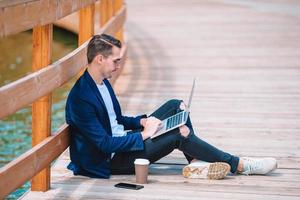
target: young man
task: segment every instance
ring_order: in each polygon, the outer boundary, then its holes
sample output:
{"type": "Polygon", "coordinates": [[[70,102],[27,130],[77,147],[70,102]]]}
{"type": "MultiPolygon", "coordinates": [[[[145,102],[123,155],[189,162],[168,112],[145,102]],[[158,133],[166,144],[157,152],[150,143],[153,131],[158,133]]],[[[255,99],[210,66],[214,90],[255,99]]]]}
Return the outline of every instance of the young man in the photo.
{"type": "Polygon", "coordinates": [[[134,117],[123,116],[117,99],[108,79],[112,77],[112,73],[119,69],[121,59],[120,55],[121,45],[120,41],[108,35],[103,34],[101,35],[96,35],[89,41],[87,52],[88,67],[84,73],[77,81],[70,92],[67,100],[66,109],[66,121],[70,126],[70,153],[71,163],[67,166],[76,175],[81,175],[99,178],[108,178],[112,174],[129,174],[134,173],[134,160],[137,158],[147,158],[152,163],[169,154],[175,149],[181,150],[184,154],[189,163],[193,160],[202,160],[210,163],[203,165],[193,164],[183,170],[186,177],[194,177],[194,168],[199,168],[198,173],[202,173],[206,172],[205,176],[209,178],[216,179],[223,178],[229,170],[233,173],[250,174],[265,174],[275,169],[277,166],[276,160],[272,158],[255,159],[251,158],[240,158],[222,151],[203,141],[195,135],[190,119],[181,127],[164,134],[154,139],[150,138],[157,130],[162,120],[185,109],[184,103],[179,100],[171,100],[165,103],[149,117],[145,115],[134,117]],[[207,169],[202,171],[203,167],[207,169]]]}

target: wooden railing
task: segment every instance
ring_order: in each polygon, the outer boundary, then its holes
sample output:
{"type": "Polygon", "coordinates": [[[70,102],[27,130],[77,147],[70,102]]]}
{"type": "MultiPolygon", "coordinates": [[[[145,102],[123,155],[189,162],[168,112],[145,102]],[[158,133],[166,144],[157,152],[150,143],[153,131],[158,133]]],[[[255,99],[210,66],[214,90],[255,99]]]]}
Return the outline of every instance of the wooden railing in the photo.
{"type": "MultiPolygon", "coordinates": [[[[69,145],[68,125],[64,124],[59,130],[51,134],[51,95],[53,91],[71,79],[84,69],[87,64],[86,54],[87,42],[94,33],[95,21],[94,22],[95,7],[99,5],[100,14],[101,18],[98,20],[101,28],[96,34],[104,33],[117,35],[115,36],[123,41],[122,31],[126,16],[126,8],[122,0],[102,0],[99,2],[93,0],[0,0],[0,38],[23,31],[33,29],[33,35],[32,68],[34,72],[18,80],[4,86],[0,87],[0,119],[5,117],[32,103],[32,149],[23,154],[0,169],[0,200],[32,178],[31,190],[38,191],[47,191],[50,187],[50,163],[62,153],[69,145]],[[62,18],[79,10],[79,38],[78,42],[80,46],[72,52],[51,65],[51,53],[53,23],[62,18]]],[[[124,65],[126,50],[126,46],[122,50],[122,66],[124,65]]]]}

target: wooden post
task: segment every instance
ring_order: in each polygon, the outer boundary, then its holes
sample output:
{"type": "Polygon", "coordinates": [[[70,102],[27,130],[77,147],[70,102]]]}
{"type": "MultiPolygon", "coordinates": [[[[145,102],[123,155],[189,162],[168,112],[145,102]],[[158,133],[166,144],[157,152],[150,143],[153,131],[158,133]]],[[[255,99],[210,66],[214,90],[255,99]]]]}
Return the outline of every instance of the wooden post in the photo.
{"type": "MultiPolygon", "coordinates": [[[[85,42],[89,39],[94,35],[94,18],[95,8],[95,4],[93,4],[81,9],[79,15],[79,29],[78,42],[78,46],[82,45],[85,42]]],[[[85,69],[83,69],[79,72],[78,77],[78,78],[82,75],[85,69]]]]}
{"type": "Polygon", "coordinates": [[[102,27],[108,20],[108,1],[106,0],[101,0],[100,3],[100,27],[102,27]]]}
{"type": "MultiPolygon", "coordinates": [[[[46,138],[51,135],[51,113],[52,93],[42,97],[33,103],[32,108],[32,147],[38,144],[46,138]]],[[[52,23],[47,25],[34,27],[33,30],[33,44],[32,63],[32,67],[33,71],[37,71],[50,64],[51,60],[52,50],[52,36],[53,32],[52,23]]],[[[50,165],[41,171],[32,179],[31,184],[31,191],[45,191],[49,190],[50,186],[50,165]]]]}
{"type": "Polygon", "coordinates": [[[114,8],[115,12],[119,10],[122,6],[123,4],[123,0],[114,0],[114,8]]]}
{"type": "MultiPolygon", "coordinates": [[[[121,8],[123,4],[123,0],[114,0],[114,13],[116,13],[121,8]]],[[[123,28],[121,28],[115,35],[115,37],[121,41],[123,44],[124,40],[123,33],[123,28]]]]}
{"type": "Polygon", "coordinates": [[[114,0],[107,0],[108,4],[107,11],[108,20],[107,21],[111,19],[113,17],[114,13],[114,0]]]}
{"type": "Polygon", "coordinates": [[[79,27],[79,34],[78,39],[79,37],[78,44],[80,45],[82,44],[94,35],[94,20],[95,4],[92,4],[80,10],[79,27]]]}

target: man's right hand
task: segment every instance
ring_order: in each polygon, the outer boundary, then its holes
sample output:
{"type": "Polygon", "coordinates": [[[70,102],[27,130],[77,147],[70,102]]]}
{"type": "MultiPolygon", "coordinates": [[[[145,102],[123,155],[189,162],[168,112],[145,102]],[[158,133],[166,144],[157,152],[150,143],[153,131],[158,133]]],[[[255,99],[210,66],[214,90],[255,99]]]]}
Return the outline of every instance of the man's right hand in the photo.
{"type": "Polygon", "coordinates": [[[161,120],[158,119],[154,117],[149,117],[148,119],[147,117],[146,123],[144,129],[141,134],[142,134],[143,141],[144,140],[145,140],[155,134],[158,129],[159,128],[161,124],[161,120]]]}

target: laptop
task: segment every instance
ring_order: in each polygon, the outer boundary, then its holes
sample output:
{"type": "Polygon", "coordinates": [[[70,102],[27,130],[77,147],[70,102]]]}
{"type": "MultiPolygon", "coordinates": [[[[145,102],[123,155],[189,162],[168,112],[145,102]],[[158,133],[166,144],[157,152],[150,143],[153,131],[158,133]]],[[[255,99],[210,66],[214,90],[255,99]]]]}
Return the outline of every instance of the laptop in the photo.
{"type": "Polygon", "coordinates": [[[161,126],[153,136],[151,136],[151,139],[155,138],[167,132],[186,124],[190,110],[190,108],[194,91],[195,83],[195,79],[194,79],[187,107],[185,111],[182,111],[178,113],[163,120],[161,126]]]}

